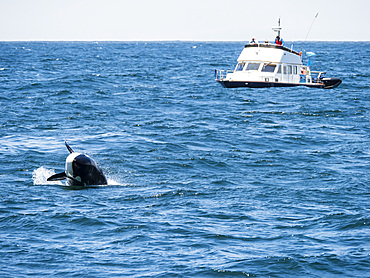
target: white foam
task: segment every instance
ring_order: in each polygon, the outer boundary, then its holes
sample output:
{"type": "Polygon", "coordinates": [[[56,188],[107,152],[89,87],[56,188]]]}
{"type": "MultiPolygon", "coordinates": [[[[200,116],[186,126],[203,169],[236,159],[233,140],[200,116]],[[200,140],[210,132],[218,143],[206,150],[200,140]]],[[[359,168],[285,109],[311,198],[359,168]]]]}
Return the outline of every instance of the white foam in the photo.
{"type": "Polygon", "coordinates": [[[111,179],[112,178],[107,178],[108,185],[113,185],[116,186],[121,185],[123,184],[119,182],[119,181],[111,179]]]}
{"type": "Polygon", "coordinates": [[[33,183],[34,185],[38,185],[53,184],[63,185],[62,181],[46,181],[48,180],[46,179],[55,174],[55,171],[51,169],[48,169],[42,166],[35,170],[34,170],[32,175],[33,183]]]}

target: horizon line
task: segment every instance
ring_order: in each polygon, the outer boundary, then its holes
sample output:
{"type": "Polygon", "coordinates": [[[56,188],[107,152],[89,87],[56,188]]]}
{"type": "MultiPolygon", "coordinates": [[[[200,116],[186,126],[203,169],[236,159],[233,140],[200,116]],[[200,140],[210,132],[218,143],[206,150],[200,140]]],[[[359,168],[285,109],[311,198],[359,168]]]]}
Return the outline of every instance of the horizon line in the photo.
{"type": "MultiPolygon", "coordinates": [[[[204,40],[172,39],[168,40],[164,39],[152,40],[102,40],[104,39],[94,40],[90,39],[84,40],[50,40],[48,39],[44,40],[32,39],[29,39],[25,40],[0,40],[0,42],[245,42],[250,40],[204,40]]],[[[290,43],[294,42],[370,42],[370,40],[305,40],[287,40],[285,41],[290,43]]]]}

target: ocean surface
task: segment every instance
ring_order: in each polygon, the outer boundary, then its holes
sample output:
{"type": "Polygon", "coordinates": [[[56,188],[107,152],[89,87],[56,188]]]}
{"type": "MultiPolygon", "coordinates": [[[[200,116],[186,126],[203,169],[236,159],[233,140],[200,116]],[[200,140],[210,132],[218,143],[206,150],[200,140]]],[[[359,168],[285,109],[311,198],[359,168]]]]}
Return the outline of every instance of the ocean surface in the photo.
{"type": "Polygon", "coordinates": [[[344,82],[338,87],[330,90],[305,88],[225,89],[214,80],[214,69],[233,69],[245,42],[0,42],[0,277],[310,277],[370,277],[370,42],[322,42],[294,43],[294,49],[316,52],[313,70],[327,71],[327,77],[340,77],[344,82]],[[108,178],[108,185],[71,191],[62,181],[46,182],[50,175],[63,171],[68,152],[64,144],[65,139],[75,151],[86,153],[97,161],[108,178]]]}

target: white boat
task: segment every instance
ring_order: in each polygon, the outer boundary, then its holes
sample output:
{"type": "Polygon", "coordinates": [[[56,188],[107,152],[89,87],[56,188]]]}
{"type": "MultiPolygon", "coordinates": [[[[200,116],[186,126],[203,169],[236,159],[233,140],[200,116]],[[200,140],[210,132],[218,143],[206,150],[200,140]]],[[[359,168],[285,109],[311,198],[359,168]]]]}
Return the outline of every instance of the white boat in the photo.
{"type": "MultiPolygon", "coordinates": [[[[282,45],[256,42],[246,44],[237,61],[238,63],[233,71],[215,70],[216,81],[220,83],[226,88],[247,87],[253,88],[272,87],[283,87],[304,86],[316,88],[334,88],[340,85],[342,81],[337,78],[325,78],[325,72],[311,71],[310,67],[310,63],[303,65],[301,52],[299,53],[282,45]]],[[[279,18],[278,26],[272,29],[277,32],[280,38],[281,27],[279,18]]],[[[310,55],[315,55],[312,51],[310,55]]]]}

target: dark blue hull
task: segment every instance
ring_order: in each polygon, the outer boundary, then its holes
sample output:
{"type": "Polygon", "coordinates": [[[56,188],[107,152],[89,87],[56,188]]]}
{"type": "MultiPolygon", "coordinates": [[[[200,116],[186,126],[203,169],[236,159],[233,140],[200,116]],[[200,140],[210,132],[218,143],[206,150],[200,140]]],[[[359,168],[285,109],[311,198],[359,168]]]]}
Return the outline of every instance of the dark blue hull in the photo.
{"type": "Polygon", "coordinates": [[[289,87],[304,86],[314,88],[326,88],[324,89],[334,88],[340,85],[342,81],[340,79],[336,78],[325,78],[322,82],[324,83],[292,83],[270,82],[259,82],[255,81],[251,82],[240,81],[216,80],[218,82],[223,86],[226,88],[237,88],[242,87],[253,88],[257,88],[280,87],[289,87]]]}

